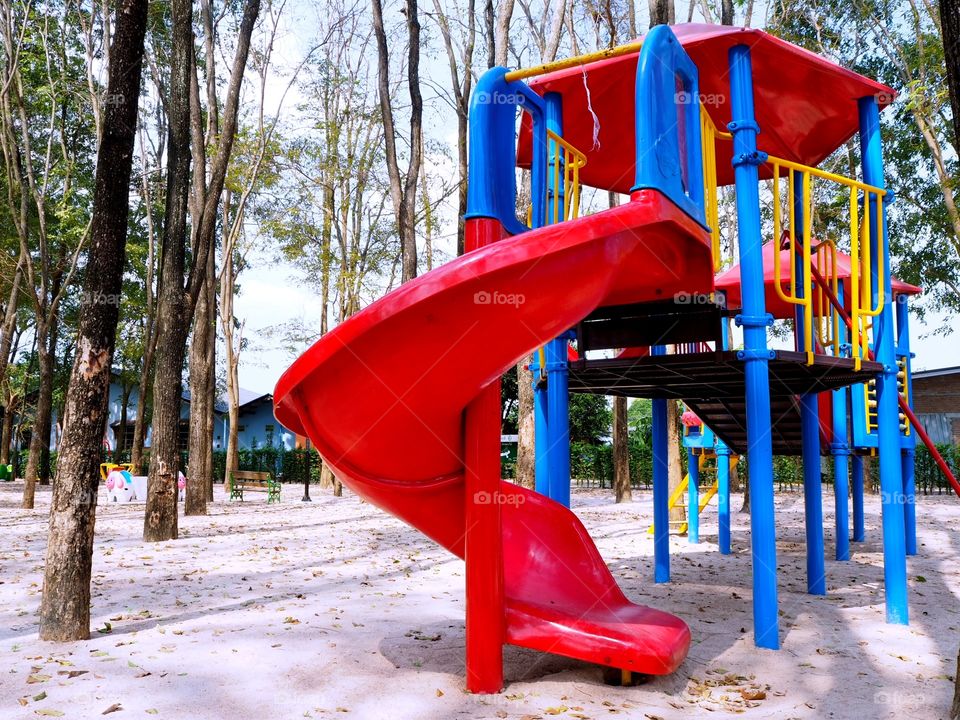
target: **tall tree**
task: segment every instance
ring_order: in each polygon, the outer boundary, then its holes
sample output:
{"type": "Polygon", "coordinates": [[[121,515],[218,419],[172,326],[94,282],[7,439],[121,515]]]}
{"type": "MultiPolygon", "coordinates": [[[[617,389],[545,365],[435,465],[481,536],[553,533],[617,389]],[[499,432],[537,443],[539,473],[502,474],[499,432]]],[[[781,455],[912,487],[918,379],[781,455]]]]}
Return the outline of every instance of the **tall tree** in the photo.
{"type": "Polygon", "coordinates": [[[97,160],[90,236],[91,242],[86,264],[77,348],[64,411],[64,434],[53,492],[40,615],[40,639],[60,641],[85,640],[89,636],[91,572],[101,446],[106,419],[127,233],[130,187],[148,5],[147,0],[122,0],[117,11],[116,30],[110,52],[108,95],[115,100],[105,106],[101,127],[101,141],[97,160]]]}
{"type": "Polygon", "coordinates": [[[954,148],[960,148],[960,0],[939,0],[940,25],[944,52],[946,63],[946,76],[950,99],[954,137],[954,148]]]}
{"type": "MultiPolygon", "coordinates": [[[[179,425],[181,401],[181,374],[188,324],[186,317],[186,295],[183,284],[191,158],[190,145],[190,85],[193,54],[192,1],[188,0],[171,0],[172,27],[168,92],[167,185],[161,251],[161,273],[158,291],[156,368],[153,395],[153,431],[143,540],[155,541],[177,538],[176,482],[179,466],[179,425]]],[[[206,270],[206,262],[196,266],[206,270]]]]}
{"type": "Polygon", "coordinates": [[[191,91],[194,57],[192,5],[188,0],[172,0],[171,78],[169,88],[168,178],[158,316],[157,363],[153,396],[154,411],[152,453],[144,527],[144,540],[151,541],[174,539],[178,534],[176,495],[176,481],[179,469],[179,423],[181,396],[181,375],[187,335],[200,294],[207,280],[208,257],[218,222],[218,207],[237,130],[237,118],[241,85],[250,47],[250,40],[260,9],[260,0],[246,0],[243,7],[223,117],[217,155],[212,164],[199,226],[195,231],[192,255],[195,259],[184,281],[187,234],[186,222],[190,196],[191,128],[191,91]]]}
{"type": "MultiPolygon", "coordinates": [[[[671,24],[675,23],[675,9],[674,0],[649,0],[650,27],[663,24],[671,24]]],[[[709,15],[709,9],[706,0],[702,0],[706,22],[713,22],[709,15]]]]}
{"type": "Polygon", "coordinates": [[[626,397],[616,396],[614,400],[613,419],[613,444],[614,482],[615,498],[617,503],[632,501],[632,492],[630,480],[629,447],[628,403],[626,397]]]}
{"type": "Polygon", "coordinates": [[[48,480],[50,434],[57,346],[63,302],[72,285],[89,228],[82,221],[91,180],[91,156],[96,144],[96,133],[89,130],[89,107],[100,103],[99,92],[89,91],[79,49],[83,35],[77,30],[76,11],[68,6],[54,7],[42,13],[32,5],[0,0],[0,32],[2,36],[2,76],[0,80],[0,136],[4,165],[5,198],[14,236],[18,239],[24,291],[33,307],[35,343],[39,368],[38,389],[23,496],[23,508],[33,508],[36,479],[48,480]]]}
{"type": "MultiPolygon", "coordinates": [[[[457,249],[458,255],[464,253],[464,217],[466,213],[467,187],[467,140],[469,104],[473,80],[473,59],[476,40],[476,21],[475,0],[467,0],[465,28],[461,43],[455,43],[448,12],[441,4],[440,0],[433,0],[436,20],[441,32],[447,56],[452,92],[452,102],[457,118],[458,196],[458,218],[457,249]],[[458,54],[457,45],[463,48],[458,54]]],[[[492,22],[492,2],[487,3],[488,18],[492,22]]],[[[489,41],[493,41],[492,34],[489,41]]],[[[420,169],[425,170],[425,165],[420,169]]]]}
{"type": "Polygon", "coordinates": [[[420,52],[420,29],[417,0],[405,0],[404,11],[407,33],[407,51],[406,74],[410,103],[409,116],[409,159],[405,173],[401,173],[397,145],[397,137],[390,81],[389,45],[384,24],[381,0],[372,0],[374,34],[376,39],[378,63],[378,89],[388,171],[390,180],[390,194],[401,242],[402,280],[405,282],[417,276],[416,213],[416,202],[419,167],[422,160],[422,123],[423,105],[419,70],[420,52]]]}
{"type": "MultiPolygon", "coordinates": [[[[143,276],[144,300],[141,318],[142,350],[136,409],[130,459],[131,469],[134,474],[141,474],[148,416],[147,412],[153,381],[153,359],[155,355],[157,338],[155,280],[157,261],[157,246],[154,216],[153,190],[154,180],[151,174],[151,165],[147,154],[144,133],[141,127],[139,138],[142,177],[138,187],[143,211],[147,245],[143,276]]],[[[160,159],[165,151],[166,118],[163,102],[156,105],[157,128],[160,141],[155,157],[154,167],[160,167],[160,159]]]]}

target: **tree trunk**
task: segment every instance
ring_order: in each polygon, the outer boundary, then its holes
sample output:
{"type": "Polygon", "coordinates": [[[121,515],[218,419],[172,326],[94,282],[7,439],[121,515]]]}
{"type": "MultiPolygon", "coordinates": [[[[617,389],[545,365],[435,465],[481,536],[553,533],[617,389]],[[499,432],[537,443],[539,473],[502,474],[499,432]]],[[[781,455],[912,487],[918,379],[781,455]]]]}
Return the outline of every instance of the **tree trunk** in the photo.
{"type": "Polygon", "coordinates": [[[228,411],[229,426],[225,465],[225,482],[230,483],[233,472],[239,470],[238,436],[239,420],[239,410],[237,404],[231,401],[228,411]]]}
{"type": "Polygon", "coordinates": [[[134,431],[131,449],[131,474],[139,475],[143,464],[143,458],[147,421],[146,412],[148,395],[152,392],[153,370],[153,360],[155,352],[155,343],[148,342],[147,352],[144,357],[144,365],[138,385],[138,396],[134,427],[134,431]]]}
{"type": "Polygon", "coordinates": [[[319,483],[321,489],[326,489],[333,488],[335,483],[335,478],[327,463],[322,461],[319,483]]]}
{"type": "MultiPolygon", "coordinates": [[[[671,496],[682,481],[682,467],[680,455],[679,416],[677,401],[668,400],[666,406],[668,457],[668,485],[669,493],[671,496]]],[[[670,519],[683,521],[685,518],[683,506],[678,502],[670,512],[670,519]]]]}
{"type": "Polygon", "coordinates": [[[649,0],[650,27],[663,24],[673,24],[675,21],[675,8],[673,0],[649,0]]]}
{"type": "Polygon", "coordinates": [[[939,0],[940,20],[945,58],[947,83],[951,102],[955,149],[960,150],[960,2],[956,0],[939,0]]]}
{"type": "Polygon", "coordinates": [[[28,461],[24,473],[25,483],[22,502],[22,509],[33,509],[35,501],[35,487],[43,466],[42,455],[49,455],[52,401],[52,391],[54,367],[54,359],[49,350],[48,340],[52,330],[46,328],[41,329],[38,322],[38,334],[37,351],[40,377],[39,390],[29,450],[28,461]]]}
{"type": "Polygon", "coordinates": [[[118,428],[117,436],[115,439],[115,449],[118,456],[125,448],[125,438],[128,425],[128,407],[129,399],[132,389],[130,385],[124,384],[121,395],[121,416],[118,428]]]}
{"type": "Polygon", "coordinates": [[[508,61],[510,26],[515,3],[515,0],[499,0],[497,12],[494,48],[495,46],[495,65],[500,66],[506,66],[508,61]]]}
{"type": "Polygon", "coordinates": [[[518,440],[516,474],[516,483],[530,489],[535,489],[535,429],[533,377],[527,366],[528,358],[516,366],[518,390],[518,440]]]}
{"type": "Polygon", "coordinates": [[[5,381],[8,365],[10,361],[11,350],[16,323],[19,300],[19,293],[23,272],[21,259],[16,268],[11,284],[10,292],[6,305],[2,324],[0,324],[0,388],[5,381]]]}
{"type": "Polygon", "coordinates": [[[76,355],[65,404],[63,438],[51,508],[39,632],[41,639],[59,641],[86,640],[89,636],[91,567],[102,439],[108,412],[111,365],[119,312],[119,306],[127,231],[129,192],[148,4],[146,0],[123,0],[119,7],[109,70],[108,95],[127,98],[129,102],[107,105],[96,170],[90,248],[85,276],[76,355]]]}
{"type": "Polygon", "coordinates": [[[734,4],[733,0],[722,0],[721,7],[721,24],[731,26],[734,22],[734,4]]]}
{"type": "Polygon", "coordinates": [[[626,397],[616,396],[613,402],[613,448],[615,498],[617,503],[632,501],[632,491],[630,481],[628,428],[628,402],[626,397]]]}
{"type": "Polygon", "coordinates": [[[12,403],[8,403],[4,409],[2,425],[2,429],[0,429],[0,465],[4,466],[9,465],[13,431],[13,427],[14,409],[12,403]]]}
{"type": "Polygon", "coordinates": [[[381,114],[384,130],[384,139],[391,197],[401,243],[402,281],[405,282],[417,276],[416,223],[416,190],[421,160],[422,136],[422,102],[419,73],[420,41],[420,26],[418,18],[417,0],[405,0],[404,12],[408,31],[408,53],[406,67],[407,83],[410,100],[410,158],[405,175],[401,175],[399,166],[389,72],[389,48],[383,20],[381,0],[372,0],[373,23],[378,55],[378,91],[381,114]]]}
{"type": "Polygon", "coordinates": [[[43,412],[37,415],[43,419],[39,429],[44,441],[39,449],[37,477],[40,485],[49,485],[51,474],[51,440],[54,436],[53,429],[53,385],[57,370],[57,346],[59,338],[59,329],[60,323],[59,316],[55,315],[50,325],[47,351],[50,365],[48,374],[44,375],[41,368],[41,390],[39,398],[43,400],[43,412]]]}
{"type": "MultiPolygon", "coordinates": [[[[742,483],[743,489],[743,500],[740,512],[743,513],[750,513],[750,484],[749,477],[745,477],[742,483]]],[[[731,472],[731,476],[737,473],[736,468],[731,472]]]]}
{"type": "Polygon", "coordinates": [[[215,344],[216,298],[209,281],[213,275],[213,247],[211,244],[207,258],[207,280],[201,290],[196,308],[190,354],[190,395],[189,470],[184,509],[185,515],[206,515],[207,489],[212,471],[213,421],[215,388],[211,371],[215,362],[215,344]]]}
{"type": "Polygon", "coordinates": [[[179,424],[182,392],[181,377],[188,323],[186,319],[186,300],[183,283],[187,233],[186,222],[190,184],[190,96],[191,64],[193,53],[192,0],[171,0],[172,42],[170,54],[171,72],[168,103],[169,119],[167,150],[167,188],[161,258],[161,275],[157,316],[157,348],[153,400],[151,458],[144,525],[144,541],[172,540],[178,537],[176,487],[179,466],[179,424]]]}

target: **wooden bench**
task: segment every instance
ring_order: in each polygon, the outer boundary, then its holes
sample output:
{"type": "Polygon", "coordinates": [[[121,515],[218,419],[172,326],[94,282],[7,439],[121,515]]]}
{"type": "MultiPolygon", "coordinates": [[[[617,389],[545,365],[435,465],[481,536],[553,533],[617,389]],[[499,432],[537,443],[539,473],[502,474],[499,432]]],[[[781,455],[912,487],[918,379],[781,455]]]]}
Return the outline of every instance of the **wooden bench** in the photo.
{"type": "Polygon", "coordinates": [[[266,492],[268,504],[274,502],[280,502],[281,484],[272,477],[269,472],[239,471],[231,472],[230,500],[238,499],[244,501],[244,491],[255,492],[266,492]]]}

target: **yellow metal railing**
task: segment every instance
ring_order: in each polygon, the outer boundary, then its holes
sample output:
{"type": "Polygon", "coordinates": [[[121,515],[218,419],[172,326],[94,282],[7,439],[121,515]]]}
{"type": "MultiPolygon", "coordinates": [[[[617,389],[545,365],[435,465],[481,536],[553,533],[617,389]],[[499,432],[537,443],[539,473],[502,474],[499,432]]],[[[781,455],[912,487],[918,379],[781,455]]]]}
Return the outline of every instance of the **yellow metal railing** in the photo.
{"type": "MultiPolygon", "coordinates": [[[[580,194],[580,185],[579,170],[586,165],[587,160],[586,155],[553,131],[547,129],[547,168],[548,178],[552,177],[553,183],[551,188],[548,182],[546,221],[548,225],[575,219],[579,216],[580,194]],[[552,190],[553,194],[552,210],[549,194],[552,190]]],[[[545,350],[542,346],[538,351],[539,364],[541,376],[545,375],[545,350]]],[[[527,210],[527,226],[532,227],[533,202],[527,210]]]]}
{"type": "MultiPolygon", "coordinates": [[[[868,433],[876,433],[878,426],[876,380],[872,379],[863,384],[865,420],[865,428],[868,433]]],[[[907,380],[907,359],[902,357],[897,360],[898,370],[897,375],[897,385],[899,394],[909,403],[909,384],[907,380]]],[[[901,410],[899,414],[900,432],[907,437],[911,434],[911,424],[905,413],[901,410]]]]}
{"type": "Polygon", "coordinates": [[[883,248],[883,202],[884,190],[868,185],[862,185],[864,205],[863,222],[859,221],[859,199],[857,189],[851,187],[850,194],[851,276],[851,336],[856,369],[860,369],[863,356],[867,354],[866,337],[867,326],[872,327],[872,318],[879,316],[884,303],[883,260],[882,253],[878,253],[876,271],[877,281],[875,305],[873,299],[873,262],[871,256],[871,208],[875,208],[877,247],[883,248]]]}
{"type": "Polygon", "coordinates": [[[507,82],[529,78],[557,71],[634,53],[640,51],[643,43],[635,42],[551,62],[527,68],[523,68],[507,72],[504,77],[507,82]]]}
{"type": "Polygon", "coordinates": [[[884,190],[843,176],[771,156],[767,159],[773,170],[773,199],[774,241],[779,242],[783,232],[783,214],[780,193],[780,181],[783,170],[787,172],[789,207],[789,289],[785,290],[781,255],[778,248],[774,253],[774,286],[777,294],[785,302],[803,307],[805,311],[802,332],[808,365],[814,362],[813,330],[815,315],[813,304],[812,257],[811,243],[813,226],[812,189],[814,178],[839,184],[848,190],[850,201],[850,219],[849,223],[851,260],[850,275],[851,337],[856,368],[860,369],[862,359],[866,352],[864,336],[868,319],[879,315],[883,304],[883,282],[874,287],[873,276],[883,277],[882,257],[873,258],[870,239],[872,219],[876,222],[878,239],[877,246],[881,248],[883,239],[882,206],[884,190]],[[800,218],[796,217],[797,209],[792,201],[798,174],[801,188],[800,218]],[[798,222],[802,230],[799,274],[797,267],[797,232],[798,222]],[[866,209],[861,223],[859,205],[862,197],[866,209]]]}
{"type": "Polygon", "coordinates": [[[554,199],[552,213],[548,211],[547,224],[553,224],[577,218],[579,214],[580,186],[579,170],[586,165],[587,159],[585,155],[553,131],[547,129],[547,143],[548,175],[552,175],[554,199]],[[558,195],[562,200],[562,204],[558,200],[558,195]]]}
{"type": "Polygon", "coordinates": [[[876,380],[872,379],[863,385],[864,396],[865,420],[866,433],[873,433],[877,431],[878,426],[877,399],[876,380]]]}
{"type": "Polygon", "coordinates": [[[701,121],[701,142],[704,185],[704,207],[706,224],[710,229],[714,269],[715,273],[721,269],[720,235],[719,228],[719,211],[716,156],[716,142],[718,138],[726,140],[732,139],[732,134],[719,131],[714,124],[707,110],[701,105],[700,117],[701,121]]]}
{"type": "Polygon", "coordinates": [[[814,298],[815,324],[820,345],[825,349],[831,348],[835,357],[840,356],[841,318],[839,312],[833,305],[828,294],[828,289],[836,299],[840,297],[839,289],[840,283],[837,262],[837,251],[835,242],[828,238],[821,242],[815,249],[815,256],[817,268],[826,286],[817,285],[814,298]]]}
{"type": "MultiPolygon", "coordinates": [[[[910,402],[910,394],[909,390],[907,358],[902,357],[897,360],[898,367],[897,380],[898,390],[908,405],[910,402]]],[[[901,410],[899,414],[900,419],[901,431],[905,436],[911,435],[911,424],[905,413],[901,410]]]]}

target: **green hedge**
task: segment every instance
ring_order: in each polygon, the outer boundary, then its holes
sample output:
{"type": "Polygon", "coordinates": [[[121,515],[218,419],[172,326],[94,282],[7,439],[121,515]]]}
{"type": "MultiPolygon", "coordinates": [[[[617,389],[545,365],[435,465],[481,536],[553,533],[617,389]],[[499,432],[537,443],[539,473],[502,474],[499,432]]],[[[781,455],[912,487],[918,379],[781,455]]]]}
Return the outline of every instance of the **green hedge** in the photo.
{"type": "MultiPolygon", "coordinates": [[[[303,483],[308,473],[312,482],[318,482],[321,468],[319,456],[314,450],[297,449],[289,451],[273,447],[239,450],[240,470],[269,471],[284,483],[303,483]]],[[[578,486],[613,488],[612,445],[575,442],[571,444],[571,477],[578,486]]],[[[921,446],[916,449],[916,492],[922,494],[941,494],[953,492],[927,448],[921,446]]],[[[647,439],[631,432],[629,447],[631,486],[650,488],[652,475],[652,457],[647,439]]],[[[780,491],[802,488],[803,478],[802,460],[798,457],[777,456],[774,460],[774,478],[780,491]]],[[[960,446],[940,445],[938,449],[955,473],[960,472],[960,446]]],[[[214,451],[214,482],[223,482],[226,451],[214,451]]],[[[21,450],[10,457],[17,476],[22,476],[28,460],[28,450],[21,450]]],[[[516,473],[516,459],[514,452],[502,457],[503,478],[514,478],[516,473]]],[[[129,462],[130,451],[104,452],[102,462],[129,462]]],[[[827,456],[821,463],[822,479],[827,484],[833,484],[833,461],[827,456]]],[[[747,478],[746,458],[742,456],[738,469],[741,478],[747,478]]],[[[702,481],[704,485],[711,483],[714,465],[712,461],[702,481]]],[[[148,449],[144,455],[142,472],[149,472],[150,453],[148,449]]],[[[58,452],[52,451],[50,455],[51,473],[55,470],[58,452]]],[[[181,467],[188,467],[188,455],[185,451],[181,455],[181,467]]],[[[686,473],[686,452],[681,452],[681,460],[686,473]]],[[[877,476],[875,466],[870,474],[875,480],[877,476]]],[[[876,462],[867,457],[865,463],[876,462]]]]}

